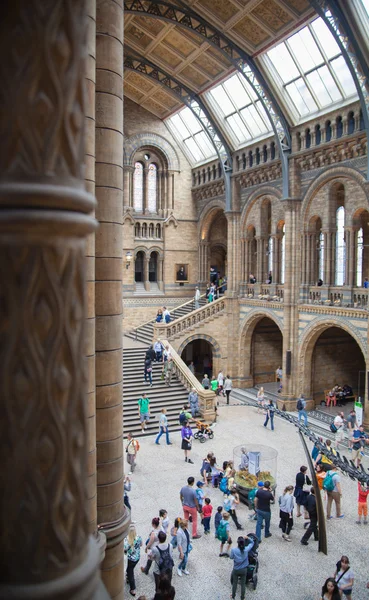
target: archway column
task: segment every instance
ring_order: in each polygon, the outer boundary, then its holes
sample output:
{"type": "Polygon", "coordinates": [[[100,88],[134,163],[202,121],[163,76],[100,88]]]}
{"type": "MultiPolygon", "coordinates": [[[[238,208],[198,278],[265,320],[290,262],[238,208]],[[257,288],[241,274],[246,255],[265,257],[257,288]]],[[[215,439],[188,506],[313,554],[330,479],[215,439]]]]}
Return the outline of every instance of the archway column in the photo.
{"type": "Polygon", "coordinates": [[[279,263],[281,239],[279,235],[274,235],[272,236],[273,244],[273,264],[272,269],[273,269],[272,273],[273,281],[274,284],[279,284],[280,282],[280,267],[279,263]]]}
{"type": "Polygon", "coordinates": [[[143,172],[143,214],[147,214],[149,212],[148,209],[149,200],[148,199],[149,188],[148,183],[148,179],[149,171],[148,167],[144,167],[143,172]]]}
{"type": "Polygon", "coordinates": [[[206,241],[201,241],[199,248],[199,270],[200,284],[205,285],[209,282],[209,275],[208,265],[209,257],[208,259],[210,243],[206,241]]]}
{"type": "MultiPolygon", "coordinates": [[[[87,14],[85,1],[46,3],[41,0],[19,2],[3,1],[2,6],[0,73],[4,92],[0,94],[0,128],[2,133],[0,163],[0,451],[2,461],[0,476],[0,527],[2,539],[0,597],[27,600],[90,600],[104,597],[98,572],[99,551],[92,535],[94,509],[88,506],[88,450],[94,439],[86,397],[85,348],[86,316],[93,317],[86,309],[86,280],[92,281],[93,271],[86,268],[86,238],[92,234],[97,223],[91,214],[95,207],[94,196],[85,191],[83,161],[85,152],[93,153],[93,140],[85,144],[85,117],[92,117],[93,105],[85,113],[85,99],[87,14]]],[[[94,250],[89,245],[88,256],[94,250]]]]}
{"type": "Polygon", "coordinates": [[[227,313],[228,317],[227,324],[228,346],[227,369],[232,378],[239,374],[239,355],[237,349],[237,344],[234,343],[239,334],[239,316],[240,310],[238,298],[239,296],[239,286],[241,270],[241,259],[239,250],[240,246],[240,211],[226,211],[227,223],[227,289],[226,293],[227,299],[227,313]]]}
{"type": "Polygon", "coordinates": [[[307,253],[307,248],[306,250],[307,242],[307,234],[302,232],[301,237],[301,251],[302,255],[301,262],[301,284],[304,285],[307,283],[307,259],[306,261],[307,253]]]}
{"type": "Polygon", "coordinates": [[[164,287],[163,282],[163,271],[164,259],[161,257],[159,257],[158,260],[158,284],[159,290],[161,290],[162,291],[164,287]]]}
{"type": "Polygon", "coordinates": [[[145,255],[143,261],[143,272],[144,286],[146,291],[150,291],[149,272],[149,266],[150,258],[145,255]]]}
{"type": "Polygon", "coordinates": [[[124,165],[123,176],[123,186],[124,190],[123,197],[124,201],[123,202],[123,206],[124,210],[133,209],[133,178],[134,168],[128,165],[124,165]]]}
{"type": "Polygon", "coordinates": [[[345,227],[346,258],[345,269],[345,285],[347,286],[354,287],[356,280],[356,262],[357,234],[357,230],[353,227],[345,227]]]}
{"type": "Polygon", "coordinates": [[[283,388],[279,405],[285,404],[287,409],[294,407],[295,396],[304,390],[297,390],[298,380],[298,313],[299,287],[301,252],[299,244],[299,224],[301,204],[301,198],[290,198],[282,201],[285,209],[285,274],[284,297],[284,305],[283,352],[283,388]],[[287,375],[287,353],[291,352],[291,373],[287,375]]]}

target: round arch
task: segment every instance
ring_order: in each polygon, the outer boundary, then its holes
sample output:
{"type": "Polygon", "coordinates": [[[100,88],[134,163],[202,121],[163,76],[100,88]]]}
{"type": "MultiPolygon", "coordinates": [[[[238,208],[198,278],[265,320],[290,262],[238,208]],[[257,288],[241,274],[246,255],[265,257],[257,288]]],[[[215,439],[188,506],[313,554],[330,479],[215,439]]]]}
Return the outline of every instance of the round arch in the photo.
{"type": "Polygon", "coordinates": [[[178,353],[187,364],[193,363],[196,376],[201,380],[205,372],[210,377],[218,372],[220,368],[221,354],[220,344],[213,337],[203,334],[190,336],[183,341],[178,349],[178,353]]]}
{"type": "Polygon", "coordinates": [[[247,315],[241,325],[241,332],[239,346],[239,354],[240,360],[239,371],[241,379],[247,382],[253,382],[254,376],[252,364],[252,353],[253,337],[255,330],[260,322],[264,319],[269,319],[277,327],[282,339],[282,345],[283,343],[283,321],[270,311],[256,308],[247,315]]]}
{"type": "Polygon", "coordinates": [[[264,186],[251,193],[247,199],[241,214],[240,225],[240,231],[244,232],[247,227],[248,223],[247,222],[250,212],[259,199],[268,199],[272,204],[274,199],[279,200],[282,198],[282,194],[275,188],[271,186],[264,186]]]}
{"type": "Polygon", "coordinates": [[[220,200],[213,200],[206,205],[201,212],[199,216],[199,236],[200,240],[206,240],[208,236],[210,228],[214,219],[214,216],[219,212],[225,212],[225,202],[220,200]]]}
{"type": "Polygon", "coordinates": [[[332,318],[330,319],[325,316],[319,319],[316,319],[302,336],[299,345],[299,355],[298,359],[299,369],[299,393],[304,393],[306,397],[310,398],[313,394],[312,384],[313,356],[316,345],[321,335],[328,330],[333,329],[341,330],[350,336],[359,348],[363,357],[365,364],[365,358],[367,350],[366,340],[362,336],[357,328],[351,325],[349,321],[339,321],[332,318]]]}
{"type": "Polygon", "coordinates": [[[143,147],[149,147],[151,146],[162,152],[166,159],[168,166],[168,170],[173,171],[180,171],[180,165],[177,153],[173,146],[163,137],[155,133],[146,132],[146,133],[135,134],[129,138],[126,138],[124,143],[125,147],[125,166],[133,166],[133,160],[134,156],[139,149],[143,147]]]}
{"type": "Polygon", "coordinates": [[[163,249],[157,246],[153,246],[146,250],[147,254],[147,255],[150,259],[152,253],[155,252],[158,254],[158,259],[162,259],[164,258],[164,254],[163,249]]]}
{"type": "Polygon", "coordinates": [[[149,258],[148,249],[144,246],[136,246],[134,250],[134,258],[135,260],[136,256],[139,252],[143,252],[145,256],[145,258],[149,258]]]}

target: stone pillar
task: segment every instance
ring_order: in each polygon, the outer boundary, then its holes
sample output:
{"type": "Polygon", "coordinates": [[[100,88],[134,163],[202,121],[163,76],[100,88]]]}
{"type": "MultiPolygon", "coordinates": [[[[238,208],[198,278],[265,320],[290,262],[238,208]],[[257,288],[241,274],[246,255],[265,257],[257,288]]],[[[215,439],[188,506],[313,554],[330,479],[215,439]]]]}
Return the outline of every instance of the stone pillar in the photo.
{"type": "Polygon", "coordinates": [[[174,184],[173,177],[174,177],[172,172],[168,171],[168,178],[167,183],[168,181],[167,196],[167,214],[168,216],[173,209],[174,207],[174,194],[173,196],[174,190],[174,184]]]}
{"type": "Polygon", "coordinates": [[[304,284],[307,282],[306,273],[307,268],[307,264],[306,255],[307,257],[306,250],[306,245],[307,237],[305,233],[302,233],[301,238],[301,247],[302,251],[301,266],[301,272],[302,274],[301,279],[301,283],[304,284]]]}
{"type": "Polygon", "coordinates": [[[282,397],[279,405],[286,404],[287,411],[294,406],[294,399],[298,393],[304,392],[297,389],[298,383],[298,318],[299,284],[300,271],[299,266],[301,258],[301,251],[298,242],[301,199],[290,198],[282,201],[285,209],[285,270],[284,303],[283,352],[283,384],[282,397]],[[291,351],[292,361],[291,375],[287,375],[286,370],[286,361],[287,351],[291,351]]]}
{"type": "Polygon", "coordinates": [[[159,258],[158,261],[158,284],[159,290],[163,290],[163,266],[164,260],[163,258],[159,258]]]}
{"type": "Polygon", "coordinates": [[[145,256],[144,257],[144,286],[146,291],[150,291],[149,272],[149,261],[150,261],[149,257],[145,256]]]}
{"type": "Polygon", "coordinates": [[[161,198],[160,205],[161,207],[160,212],[160,216],[164,216],[165,212],[166,202],[166,194],[167,184],[166,173],[164,170],[161,174],[161,198]]]}
{"type": "Polygon", "coordinates": [[[264,256],[263,258],[264,244],[264,239],[260,237],[256,237],[257,249],[257,261],[256,266],[257,264],[256,273],[256,279],[258,284],[262,284],[263,272],[263,262],[264,256]]]}
{"type": "Polygon", "coordinates": [[[131,209],[133,206],[133,167],[126,165],[124,166],[123,177],[124,182],[123,195],[124,201],[123,206],[124,210],[131,209]]]}
{"type": "Polygon", "coordinates": [[[86,239],[94,230],[94,196],[85,191],[83,161],[89,144],[85,144],[86,35],[87,29],[85,1],[46,3],[42,0],[4,0],[1,5],[0,72],[2,85],[0,93],[0,333],[0,453],[2,461],[0,473],[0,526],[2,546],[0,561],[0,597],[27,600],[89,600],[103,597],[98,571],[99,553],[96,542],[90,534],[91,519],[88,498],[88,478],[89,414],[86,398],[86,279],[90,278],[86,265],[86,239]]]}
{"type": "Polygon", "coordinates": [[[100,225],[96,235],[96,398],[97,470],[97,496],[98,522],[107,536],[106,556],[102,566],[102,576],[111,597],[120,600],[123,595],[124,580],[123,565],[123,538],[128,529],[129,517],[123,502],[123,443],[122,370],[122,280],[123,258],[122,222],[123,212],[123,5],[113,0],[97,0],[96,75],[96,195],[98,204],[96,212],[100,225]]]}
{"type": "Polygon", "coordinates": [[[346,227],[345,230],[346,254],[346,265],[345,282],[346,286],[354,287],[356,282],[356,259],[357,237],[357,231],[353,228],[346,227]]]}
{"type": "Polygon", "coordinates": [[[147,214],[149,212],[148,207],[149,202],[148,199],[148,194],[149,190],[148,185],[148,180],[149,170],[146,166],[143,170],[143,214],[147,214]]]}
{"type": "Polygon", "coordinates": [[[280,245],[280,236],[278,235],[274,235],[273,238],[273,264],[272,271],[273,283],[277,285],[280,281],[280,275],[278,265],[279,261],[280,245]]]}
{"type": "Polygon", "coordinates": [[[240,270],[241,264],[239,248],[239,244],[240,240],[239,236],[240,216],[240,212],[236,211],[229,211],[224,214],[226,214],[228,226],[227,227],[227,261],[228,265],[227,282],[227,296],[238,296],[238,292],[240,277],[240,270]]]}

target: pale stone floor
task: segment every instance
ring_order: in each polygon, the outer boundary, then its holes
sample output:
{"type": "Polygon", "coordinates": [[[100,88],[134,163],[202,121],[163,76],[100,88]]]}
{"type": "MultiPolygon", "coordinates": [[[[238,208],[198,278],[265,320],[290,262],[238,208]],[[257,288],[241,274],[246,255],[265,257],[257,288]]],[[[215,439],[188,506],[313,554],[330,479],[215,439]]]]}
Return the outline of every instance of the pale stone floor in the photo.
{"type": "MultiPolygon", "coordinates": [[[[180,444],[180,433],[176,432],[170,437],[174,445],[167,446],[163,435],[160,446],[154,445],[154,437],[141,438],[136,471],[132,478],[132,490],[129,495],[132,507],[132,517],[136,522],[137,531],[145,541],[150,531],[151,519],[158,514],[160,508],[167,509],[172,524],[175,517],[182,514],[179,491],[189,476],[193,475],[197,482],[203,457],[210,450],[215,452],[219,464],[228,459],[233,459],[233,448],[244,443],[258,443],[274,447],[278,452],[277,481],[277,498],[286,485],[295,483],[295,476],[302,464],[306,464],[306,458],[296,429],[281,419],[275,418],[275,432],[263,428],[263,415],[258,415],[255,408],[244,406],[219,407],[214,439],[203,444],[195,440],[191,455],[194,465],[185,464],[180,444]]],[[[271,538],[262,541],[259,553],[259,577],[257,589],[247,588],[246,597],[256,600],[316,600],[320,598],[320,591],[325,579],[333,574],[336,563],[343,553],[348,555],[355,574],[353,600],[367,600],[369,596],[366,583],[369,579],[368,547],[369,543],[369,526],[355,525],[357,504],[357,483],[342,475],[343,503],[344,519],[327,521],[328,557],[317,552],[317,544],[311,536],[308,547],[301,546],[300,541],[303,534],[303,517],[294,519],[295,525],[291,533],[292,543],[285,542],[280,536],[278,504],[272,507],[271,538]]],[[[188,564],[190,575],[179,578],[174,568],[173,583],[176,589],[176,599],[226,600],[231,596],[229,579],[233,562],[227,558],[219,558],[219,543],[214,537],[214,527],[212,518],[210,535],[194,541],[188,564]]],[[[142,574],[139,567],[146,563],[146,555],[142,551],[140,564],[135,568],[137,593],[136,598],[143,594],[150,600],[154,597],[154,581],[152,572],[147,576],[142,574]]],[[[255,531],[253,522],[248,520],[249,511],[245,505],[239,505],[238,517],[246,532],[255,531]]],[[[222,503],[223,496],[218,489],[206,488],[215,509],[222,503]]],[[[231,520],[231,533],[233,540],[237,540],[237,531],[231,520]]],[[[174,550],[175,564],[178,565],[178,551],[174,550]]],[[[125,597],[131,597],[126,586],[125,597]]],[[[240,588],[236,598],[240,598],[240,588]]]]}

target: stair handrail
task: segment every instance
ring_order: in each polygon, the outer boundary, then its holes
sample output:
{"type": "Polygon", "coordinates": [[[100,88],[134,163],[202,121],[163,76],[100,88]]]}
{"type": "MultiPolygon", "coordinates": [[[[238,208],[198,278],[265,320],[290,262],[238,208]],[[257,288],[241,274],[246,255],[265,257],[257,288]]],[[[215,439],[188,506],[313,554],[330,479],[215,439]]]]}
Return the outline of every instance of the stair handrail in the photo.
{"type": "Polygon", "coordinates": [[[161,343],[166,347],[168,346],[174,365],[174,371],[177,378],[188,391],[195,389],[198,395],[199,401],[199,407],[201,416],[207,421],[211,422],[215,421],[216,415],[215,404],[216,406],[216,394],[211,390],[206,390],[190,370],[186,364],[167,339],[160,339],[161,343]]]}
{"type": "MultiPolygon", "coordinates": [[[[149,324],[154,324],[156,321],[155,317],[154,319],[151,319],[128,331],[127,333],[133,334],[135,333],[137,340],[137,331],[142,327],[149,324]]],[[[191,303],[195,303],[195,301],[193,297],[192,299],[180,305],[175,307],[171,313],[170,312],[172,318],[173,313],[183,307],[191,303]]],[[[200,300],[205,297],[206,297],[206,293],[200,295],[199,301],[200,300]]]]}
{"type": "Polygon", "coordinates": [[[153,340],[160,338],[167,337],[169,338],[193,326],[200,324],[208,318],[223,312],[225,310],[227,301],[227,296],[223,296],[209,303],[204,305],[188,314],[186,314],[168,323],[162,322],[154,323],[153,340]],[[187,319],[191,320],[189,327],[182,327],[182,323],[187,319]],[[222,307],[222,302],[225,306],[222,307]]]}

